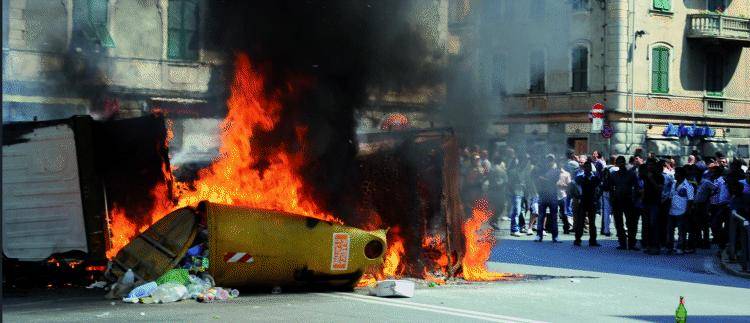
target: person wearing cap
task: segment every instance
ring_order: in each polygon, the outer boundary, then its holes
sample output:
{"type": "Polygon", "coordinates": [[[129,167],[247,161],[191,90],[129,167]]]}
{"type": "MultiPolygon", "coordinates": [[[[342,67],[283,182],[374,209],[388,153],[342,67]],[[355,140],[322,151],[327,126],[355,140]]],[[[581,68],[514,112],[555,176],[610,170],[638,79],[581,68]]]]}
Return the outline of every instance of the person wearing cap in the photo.
{"type": "Polygon", "coordinates": [[[545,163],[540,165],[539,170],[535,173],[539,176],[535,179],[539,196],[539,203],[537,227],[537,237],[535,241],[540,242],[543,240],[545,225],[545,221],[548,221],[549,227],[551,228],[552,240],[553,243],[558,243],[558,228],[557,224],[558,196],[557,182],[559,180],[562,168],[557,167],[554,154],[548,154],[545,158],[545,163]],[[549,209],[549,217],[546,216],[549,209]]]}

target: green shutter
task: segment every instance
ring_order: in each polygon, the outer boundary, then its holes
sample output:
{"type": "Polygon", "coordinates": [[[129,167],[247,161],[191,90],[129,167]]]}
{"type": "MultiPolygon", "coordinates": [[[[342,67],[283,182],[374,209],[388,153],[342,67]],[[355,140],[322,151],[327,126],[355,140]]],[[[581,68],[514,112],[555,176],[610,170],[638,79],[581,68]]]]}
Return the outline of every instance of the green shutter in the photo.
{"type": "Polygon", "coordinates": [[[198,55],[198,2],[191,0],[170,0],[168,14],[168,57],[172,59],[196,59],[198,55]]]}
{"type": "Polygon", "coordinates": [[[73,4],[73,20],[74,30],[81,33],[85,39],[87,41],[100,43],[103,47],[110,48],[114,48],[115,44],[107,29],[107,24],[108,0],[76,0],[73,4]]]}
{"type": "Polygon", "coordinates": [[[652,50],[652,92],[657,93],[669,93],[669,50],[664,47],[659,47],[652,50]]]}
{"type": "Polygon", "coordinates": [[[654,9],[664,11],[670,11],[671,9],[671,0],[654,0],[653,3],[653,5],[654,9]]]}

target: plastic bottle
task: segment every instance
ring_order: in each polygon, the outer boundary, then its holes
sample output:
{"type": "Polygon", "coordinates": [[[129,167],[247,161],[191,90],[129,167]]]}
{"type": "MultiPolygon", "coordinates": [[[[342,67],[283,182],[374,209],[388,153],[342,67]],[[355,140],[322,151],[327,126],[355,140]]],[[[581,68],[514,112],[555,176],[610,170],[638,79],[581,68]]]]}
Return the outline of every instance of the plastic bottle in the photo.
{"type": "Polygon", "coordinates": [[[680,299],[678,307],[676,310],[675,318],[675,322],[678,323],[685,323],[687,318],[687,313],[686,309],[684,305],[684,297],[680,295],[680,299]]]}
{"type": "Polygon", "coordinates": [[[228,291],[220,287],[216,287],[216,295],[215,299],[218,300],[224,301],[229,299],[230,295],[228,291]]]}
{"type": "Polygon", "coordinates": [[[126,285],[134,284],[135,277],[133,272],[132,269],[129,268],[125,274],[124,275],[121,282],[126,285]]]}

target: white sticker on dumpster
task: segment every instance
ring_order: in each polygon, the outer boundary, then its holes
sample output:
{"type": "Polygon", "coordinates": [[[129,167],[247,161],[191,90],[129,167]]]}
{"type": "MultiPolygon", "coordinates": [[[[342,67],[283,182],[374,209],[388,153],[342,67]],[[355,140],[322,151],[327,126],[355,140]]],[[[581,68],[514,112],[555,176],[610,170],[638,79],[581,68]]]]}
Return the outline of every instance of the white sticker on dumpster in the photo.
{"type": "Polygon", "coordinates": [[[332,254],[331,271],[340,271],[347,270],[348,266],[349,259],[350,239],[349,234],[345,233],[334,233],[333,236],[332,250],[332,254]]]}

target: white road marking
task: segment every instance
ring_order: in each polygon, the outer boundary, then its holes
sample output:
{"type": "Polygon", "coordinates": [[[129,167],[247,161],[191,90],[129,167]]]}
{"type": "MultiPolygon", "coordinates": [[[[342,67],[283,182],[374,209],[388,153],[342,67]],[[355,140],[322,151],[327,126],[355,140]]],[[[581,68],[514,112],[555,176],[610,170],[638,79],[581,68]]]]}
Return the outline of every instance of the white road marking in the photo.
{"type": "Polygon", "coordinates": [[[537,321],[514,317],[482,312],[474,311],[434,305],[410,302],[388,298],[379,298],[351,293],[342,293],[315,293],[318,295],[336,298],[359,301],[374,304],[405,308],[415,310],[444,314],[481,320],[495,322],[514,322],[537,323],[542,321],[537,321]]]}

